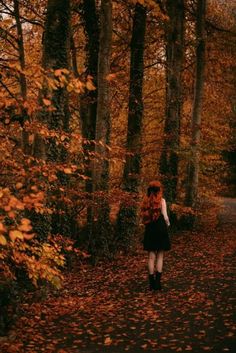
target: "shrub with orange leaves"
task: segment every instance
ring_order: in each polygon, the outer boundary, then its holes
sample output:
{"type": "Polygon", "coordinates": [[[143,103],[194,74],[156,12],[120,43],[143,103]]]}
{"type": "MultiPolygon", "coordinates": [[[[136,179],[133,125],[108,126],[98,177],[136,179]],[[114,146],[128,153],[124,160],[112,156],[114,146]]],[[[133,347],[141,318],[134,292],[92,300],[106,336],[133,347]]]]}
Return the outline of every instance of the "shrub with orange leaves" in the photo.
{"type": "Polygon", "coordinates": [[[59,288],[61,284],[62,275],[60,269],[64,264],[64,256],[61,252],[61,247],[53,242],[50,238],[45,242],[42,242],[37,239],[37,234],[33,233],[33,228],[30,220],[24,216],[24,211],[28,208],[36,207],[40,211],[43,206],[44,194],[35,187],[29,195],[25,195],[22,200],[13,195],[9,188],[0,188],[0,271],[2,276],[6,281],[11,280],[16,280],[16,274],[18,269],[23,269],[34,285],[37,286],[39,281],[44,280],[59,288]]]}

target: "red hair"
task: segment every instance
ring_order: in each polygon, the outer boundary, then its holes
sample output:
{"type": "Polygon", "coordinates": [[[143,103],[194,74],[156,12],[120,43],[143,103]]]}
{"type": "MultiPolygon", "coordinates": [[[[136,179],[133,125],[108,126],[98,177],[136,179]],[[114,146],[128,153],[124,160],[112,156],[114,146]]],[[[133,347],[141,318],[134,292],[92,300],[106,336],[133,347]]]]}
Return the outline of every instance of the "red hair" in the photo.
{"type": "Polygon", "coordinates": [[[160,182],[155,180],[150,182],[148,187],[147,194],[144,198],[142,203],[141,210],[144,225],[145,224],[147,224],[153,221],[157,220],[161,213],[161,201],[163,192],[163,188],[160,182]]]}

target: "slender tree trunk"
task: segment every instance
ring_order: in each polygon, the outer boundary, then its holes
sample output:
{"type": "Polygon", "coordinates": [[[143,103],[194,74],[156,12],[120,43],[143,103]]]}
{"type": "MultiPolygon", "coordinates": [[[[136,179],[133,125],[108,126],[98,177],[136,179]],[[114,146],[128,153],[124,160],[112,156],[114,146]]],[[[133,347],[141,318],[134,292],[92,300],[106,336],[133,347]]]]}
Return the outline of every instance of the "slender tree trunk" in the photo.
{"type": "MultiPolygon", "coordinates": [[[[100,36],[99,40],[100,44],[99,50],[98,69],[98,90],[97,109],[96,132],[96,144],[95,151],[103,157],[107,157],[107,148],[104,146],[110,143],[110,106],[109,83],[107,77],[110,72],[110,58],[112,34],[112,7],[111,0],[101,0],[100,21],[100,36]]],[[[94,180],[95,190],[108,190],[109,171],[108,161],[104,159],[95,164],[97,168],[94,171],[94,180]]]]}
{"type": "MultiPolygon", "coordinates": [[[[95,140],[95,136],[97,112],[97,99],[98,91],[97,86],[98,64],[99,42],[99,28],[95,0],[84,0],[82,4],[82,8],[85,32],[87,36],[87,43],[86,47],[87,57],[87,66],[86,75],[92,77],[93,83],[96,88],[95,90],[88,91],[81,97],[80,104],[80,111],[82,126],[82,135],[87,140],[95,140]]],[[[92,175],[92,167],[90,158],[86,158],[85,162],[85,174],[90,178],[86,182],[85,188],[87,193],[91,194],[93,190],[92,175]]],[[[85,142],[83,146],[85,158],[90,152],[94,151],[94,144],[89,144],[85,142]]],[[[92,208],[88,206],[87,213],[87,221],[88,225],[91,225],[93,216],[92,215],[92,208]]]]}
{"type": "Polygon", "coordinates": [[[128,118],[127,141],[126,145],[127,151],[133,154],[129,156],[126,159],[123,178],[124,190],[131,192],[138,192],[140,182],[141,160],[141,155],[142,141],[141,137],[143,113],[143,102],[142,93],[143,85],[144,63],[143,64],[146,23],[146,8],[138,3],[137,2],[135,9],[132,34],[131,45],[130,81],[129,107],[128,118]]]}
{"type": "Polygon", "coordinates": [[[166,37],[167,42],[166,47],[166,117],[165,122],[163,147],[160,162],[160,173],[163,179],[163,183],[165,187],[165,196],[170,203],[175,202],[178,177],[178,165],[179,159],[178,155],[180,135],[180,124],[182,108],[182,85],[181,74],[183,69],[184,47],[184,0],[167,0],[166,8],[169,19],[169,24],[167,28],[166,37]]]}
{"type": "MultiPolygon", "coordinates": [[[[85,31],[87,36],[87,43],[86,47],[87,55],[87,68],[86,72],[87,76],[91,76],[93,80],[95,87],[97,87],[98,64],[99,42],[99,31],[95,0],[84,0],[82,6],[85,31]]],[[[97,101],[98,89],[89,91],[81,98],[81,109],[82,129],[83,137],[94,140],[95,138],[96,121],[97,111],[97,101]]]]}
{"type": "Polygon", "coordinates": [[[196,70],[195,79],[194,96],[192,114],[192,126],[191,149],[191,158],[189,162],[187,174],[186,197],[185,204],[191,207],[195,207],[197,199],[198,191],[199,168],[200,148],[200,140],[201,118],[202,107],[203,97],[204,77],[205,59],[205,24],[206,4],[206,0],[198,0],[197,3],[196,33],[196,39],[197,43],[196,48],[196,70]]]}
{"type": "MultiPolygon", "coordinates": [[[[131,43],[130,81],[129,107],[128,118],[127,141],[126,145],[127,151],[132,154],[127,155],[124,168],[123,179],[123,186],[124,190],[133,194],[135,199],[139,190],[140,183],[141,161],[142,137],[143,104],[142,92],[143,86],[144,64],[144,52],[145,36],[147,11],[145,7],[138,3],[135,5],[131,43]]],[[[120,210],[117,221],[117,238],[126,246],[131,245],[137,224],[137,207],[133,205],[128,205],[122,204],[120,210]]]]}
{"type": "Polygon", "coordinates": [[[107,77],[110,72],[110,59],[112,35],[112,4],[111,0],[101,0],[100,19],[100,35],[99,40],[100,44],[99,48],[98,71],[98,87],[97,108],[96,131],[96,138],[95,153],[99,156],[99,160],[94,163],[93,175],[94,191],[100,194],[98,201],[96,230],[94,229],[93,235],[94,237],[96,232],[96,245],[101,248],[97,250],[104,253],[108,252],[110,231],[109,212],[110,214],[109,202],[106,198],[109,187],[109,167],[108,154],[109,152],[106,146],[110,143],[110,106],[109,83],[107,77]]]}
{"type": "MultiPolygon", "coordinates": [[[[24,45],[22,28],[20,20],[19,5],[19,0],[14,0],[14,13],[16,22],[17,32],[17,40],[19,52],[19,60],[21,68],[21,70],[24,70],[25,68],[25,60],[24,45]]],[[[20,85],[22,98],[25,100],[27,96],[27,87],[26,78],[24,73],[20,73],[20,85]]]]}
{"type": "MultiPolygon", "coordinates": [[[[19,61],[22,72],[20,73],[19,78],[20,87],[23,103],[26,101],[27,97],[27,83],[25,74],[23,72],[25,68],[25,60],[24,41],[22,27],[20,19],[19,0],[14,0],[14,14],[16,23],[17,33],[17,41],[18,47],[19,61]]],[[[23,125],[22,134],[22,146],[24,153],[30,153],[31,149],[30,145],[29,144],[29,135],[27,131],[26,132],[23,125]]],[[[27,117],[27,112],[22,103],[21,112],[23,124],[27,117]]]]}

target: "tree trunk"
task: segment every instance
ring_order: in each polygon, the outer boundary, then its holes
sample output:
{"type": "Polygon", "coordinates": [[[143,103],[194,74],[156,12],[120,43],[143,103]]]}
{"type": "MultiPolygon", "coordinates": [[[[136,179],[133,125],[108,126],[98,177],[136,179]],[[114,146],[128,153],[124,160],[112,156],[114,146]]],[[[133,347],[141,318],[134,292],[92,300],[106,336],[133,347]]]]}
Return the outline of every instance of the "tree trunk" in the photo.
{"type": "MultiPolygon", "coordinates": [[[[45,24],[45,30],[43,36],[43,50],[42,65],[48,74],[49,78],[55,79],[55,77],[51,70],[64,69],[69,69],[70,65],[70,41],[71,37],[70,32],[70,0],[48,0],[47,5],[47,12],[45,24]]],[[[43,108],[39,116],[40,119],[51,129],[62,129],[68,131],[69,129],[69,121],[70,117],[68,99],[68,93],[66,87],[60,87],[51,91],[46,87],[41,91],[40,101],[43,107],[42,98],[47,98],[51,100],[53,105],[54,111],[49,111],[43,108]]],[[[47,149],[41,136],[39,134],[35,137],[34,146],[34,156],[50,159],[54,161],[56,160],[65,161],[66,157],[65,149],[57,147],[54,139],[51,139],[47,149]]]]}
{"type": "MultiPolygon", "coordinates": [[[[61,77],[59,71],[59,76],[55,75],[55,70],[66,69],[65,78],[70,67],[70,47],[71,43],[70,18],[70,0],[48,0],[47,5],[47,11],[45,25],[45,29],[43,37],[43,50],[42,65],[49,79],[57,80],[58,86],[54,89],[49,89],[45,84],[45,88],[42,90],[40,99],[46,98],[51,100],[54,110],[52,111],[43,108],[38,118],[46,124],[49,129],[55,129],[69,131],[69,119],[70,117],[68,99],[68,93],[65,86],[60,86],[59,78],[61,77]]],[[[34,142],[34,156],[40,159],[50,160],[54,162],[67,162],[67,151],[62,145],[57,145],[57,141],[51,137],[46,145],[40,134],[36,134],[34,142]]],[[[66,206],[57,204],[57,208],[53,215],[46,214],[42,216],[42,223],[48,227],[48,232],[54,233],[57,228],[63,229],[65,222],[69,223],[67,216],[67,208],[63,220],[60,211],[66,206]]],[[[68,178],[58,173],[57,175],[58,179],[62,184],[67,182],[68,178]]],[[[48,190],[46,205],[50,197],[50,190],[48,190]]]]}
{"type": "Polygon", "coordinates": [[[100,44],[99,50],[98,69],[98,90],[97,109],[96,132],[96,144],[95,151],[103,158],[97,163],[95,163],[97,168],[94,171],[95,190],[108,190],[108,185],[109,174],[108,167],[108,161],[104,159],[107,155],[107,148],[104,146],[110,143],[110,107],[109,84],[107,77],[110,72],[110,57],[112,34],[112,5],[110,0],[101,0],[100,21],[100,36],[99,40],[100,44]]]}
{"type": "MultiPolygon", "coordinates": [[[[143,104],[142,93],[143,85],[144,63],[144,52],[145,36],[147,11],[145,7],[138,3],[135,5],[131,43],[130,81],[129,107],[128,118],[127,140],[126,147],[131,154],[126,157],[123,176],[123,186],[124,190],[132,194],[135,199],[139,190],[140,183],[141,161],[142,137],[143,104]]],[[[132,240],[137,226],[137,207],[133,205],[122,204],[119,213],[117,221],[117,241],[122,243],[128,247],[132,244],[132,240]]]]}
{"type": "MultiPolygon", "coordinates": [[[[23,72],[25,68],[25,62],[24,41],[22,27],[20,19],[19,1],[18,0],[14,0],[14,14],[16,23],[17,33],[17,39],[18,51],[20,67],[23,72]]],[[[21,94],[22,99],[23,103],[26,101],[27,97],[27,83],[25,74],[22,72],[20,72],[19,79],[21,94]]],[[[25,131],[24,126],[22,126],[22,148],[24,152],[25,153],[29,154],[31,152],[31,148],[29,144],[29,135],[27,131],[25,131]]],[[[24,121],[28,118],[27,112],[25,108],[22,103],[21,110],[21,112],[23,124],[22,125],[24,125],[24,121]]]]}
{"type": "Polygon", "coordinates": [[[110,214],[109,202],[106,198],[109,187],[109,167],[108,154],[109,152],[106,146],[110,143],[110,106],[109,83],[107,77],[110,72],[110,58],[112,35],[112,4],[111,0],[101,0],[100,19],[100,27],[98,69],[98,87],[97,108],[96,131],[96,138],[95,153],[99,156],[98,161],[94,161],[93,178],[94,191],[101,196],[97,200],[99,206],[97,208],[97,220],[96,225],[94,225],[93,237],[96,237],[96,241],[95,250],[103,253],[108,251],[110,231],[109,212],[110,214]]]}
{"type": "MultiPolygon", "coordinates": [[[[99,31],[95,0],[84,0],[82,6],[83,15],[85,31],[87,36],[87,43],[86,47],[87,57],[87,66],[86,75],[92,77],[95,87],[97,87],[98,62],[99,42],[99,31]]],[[[98,89],[87,92],[81,99],[81,111],[82,129],[83,137],[94,140],[95,138],[96,121],[97,111],[97,101],[98,89]]]]}
{"type": "MultiPolygon", "coordinates": [[[[43,40],[43,56],[42,63],[45,70],[69,69],[70,63],[70,55],[69,57],[70,49],[70,0],[48,0],[47,7],[47,13],[45,25],[45,30],[43,40]]],[[[69,116],[70,118],[68,103],[68,93],[64,86],[53,91],[51,96],[48,96],[48,92],[46,92],[46,96],[51,99],[55,108],[55,111],[46,114],[46,121],[49,127],[53,129],[60,129],[69,130],[69,116]]]]}
{"type": "Polygon", "coordinates": [[[162,177],[165,190],[165,196],[170,203],[175,202],[178,177],[178,165],[179,159],[178,155],[180,135],[180,124],[182,108],[182,85],[181,74],[183,69],[184,47],[184,0],[175,0],[177,1],[168,0],[166,5],[167,13],[169,17],[169,24],[166,31],[166,102],[166,117],[165,122],[163,147],[160,162],[160,173],[162,177]]]}
{"type": "MultiPolygon", "coordinates": [[[[82,135],[87,140],[95,140],[96,121],[97,113],[97,99],[98,91],[97,86],[98,64],[99,40],[99,33],[98,18],[97,16],[95,0],[84,0],[82,4],[82,8],[85,32],[87,37],[86,51],[87,57],[86,67],[87,65],[86,75],[92,77],[93,83],[96,88],[97,89],[88,91],[81,97],[80,104],[80,111],[82,126],[82,135]]],[[[84,162],[85,164],[85,175],[91,178],[92,176],[92,166],[88,153],[94,151],[94,144],[89,144],[85,142],[83,145],[84,153],[85,157],[87,157],[84,162]]],[[[86,180],[85,191],[91,194],[93,190],[93,184],[91,179],[86,180]]],[[[92,221],[92,208],[88,206],[87,213],[87,222],[90,226],[92,221]]]]}
{"type": "MultiPolygon", "coordinates": [[[[18,0],[14,0],[14,13],[16,22],[17,32],[17,40],[19,55],[19,60],[21,68],[21,70],[24,70],[25,68],[25,60],[24,45],[22,28],[20,20],[19,6],[19,2],[18,0]]],[[[27,87],[26,78],[24,73],[20,73],[20,83],[21,93],[23,100],[25,100],[27,96],[27,87]]]]}
{"type": "Polygon", "coordinates": [[[191,148],[191,158],[188,165],[187,177],[186,192],[186,198],[185,202],[186,206],[195,207],[197,199],[198,191],[199,166],[200,148],[200,140],[201,118],[202,107],[203,97],[204,77],[205,59],[205,22],[206,4],[206,0],[198,0],[197,3],[196,33],[196,39],[197,43],[196,48],[196,70],[195,79],[194,96],[192,114],[192,125],[191,148]]]}

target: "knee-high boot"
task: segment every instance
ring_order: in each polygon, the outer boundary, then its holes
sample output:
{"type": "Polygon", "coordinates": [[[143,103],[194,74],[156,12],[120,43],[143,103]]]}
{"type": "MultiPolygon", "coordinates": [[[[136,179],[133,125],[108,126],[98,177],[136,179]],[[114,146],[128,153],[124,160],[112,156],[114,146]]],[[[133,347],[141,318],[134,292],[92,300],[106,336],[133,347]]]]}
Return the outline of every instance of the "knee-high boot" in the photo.
{"type": "Polygon", "coordinates": [[[155,290],[156,289],[155,280],[154,274],[149,274],[149,289],[151,290],[155,290]]]}
{"type": "Polygon", "coordinates": [[[157,290],[161,290],[162,289],[161,284],[161,279],[162,273],[157,271],[156,274],[155,282],[155,286],[157,290]]]}

